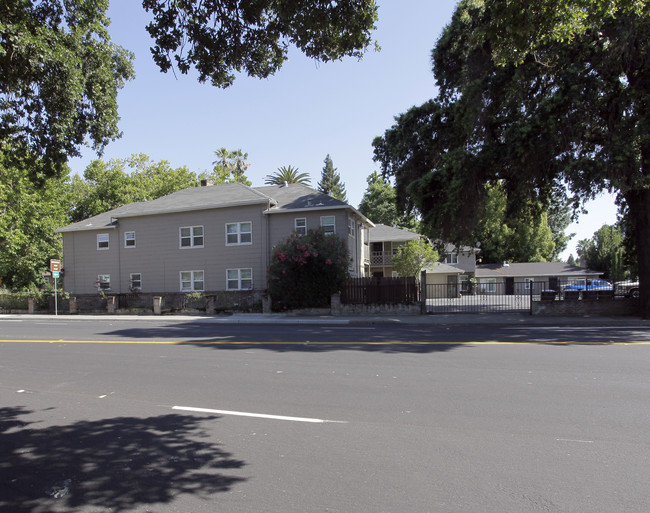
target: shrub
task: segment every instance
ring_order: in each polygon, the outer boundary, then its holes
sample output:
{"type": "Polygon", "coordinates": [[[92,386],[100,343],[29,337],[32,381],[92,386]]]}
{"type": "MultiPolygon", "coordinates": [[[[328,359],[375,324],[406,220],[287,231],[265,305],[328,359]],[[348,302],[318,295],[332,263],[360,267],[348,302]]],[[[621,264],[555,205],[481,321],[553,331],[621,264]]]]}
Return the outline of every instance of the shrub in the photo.
{"type": "Polygon", "coordinates": [[[268,275],[268,286],[272,301],[273,309],[278,310],[328,306],[331,295],[339,291],[348,274],[349,257],[347,248],[343,240],[334,234],[326,235],[323,229],[309,230],[306,235],[300,236],[294,233],[274,247],[268,275]]]}

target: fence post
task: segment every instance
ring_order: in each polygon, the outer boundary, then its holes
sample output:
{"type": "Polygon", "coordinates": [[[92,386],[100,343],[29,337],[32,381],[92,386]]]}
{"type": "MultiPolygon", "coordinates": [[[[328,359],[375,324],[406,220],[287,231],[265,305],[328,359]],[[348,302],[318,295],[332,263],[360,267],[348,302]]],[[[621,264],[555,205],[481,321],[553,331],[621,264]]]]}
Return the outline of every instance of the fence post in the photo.
{"type": "Polygon", "coordinates": [[[530,285],[529,290],[530,288],[529,307],[529,315],[533,316],[533,298],[534,282],[531,282],[530,285]]]}
{"type": "Polygon", "coordinates": [[[420,288],[421,288],[420,292],[421,304],[420,308],[421,310],[421,314],[427,314],[426,295],[427,292],[426,287],[426,271],[422,269],[420,277],[420,288]]]}

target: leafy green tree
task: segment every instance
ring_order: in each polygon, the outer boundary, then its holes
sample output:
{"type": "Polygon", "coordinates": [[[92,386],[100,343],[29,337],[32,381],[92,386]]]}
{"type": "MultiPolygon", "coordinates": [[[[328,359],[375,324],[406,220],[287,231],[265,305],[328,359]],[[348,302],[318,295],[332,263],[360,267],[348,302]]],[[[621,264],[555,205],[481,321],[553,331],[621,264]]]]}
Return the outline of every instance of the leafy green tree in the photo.
{"type": "Polygon", "coordinates": [[[334,198],[347,203],[345,184],[341,181],[341,177],[334,167],[333,162],[329,154],[325,158],[321,176],[321,180],[318,184],[318,190],[334,198]]]}
{"type": "Polygon", "coordinates": [[[578,265],[579,263],[578,261],[577,263],[573,255],[574,254],[570,254],[567,260],[567,264],[570,265],[578,265]]]}
{"type": "Polygon", "coordinates": [[[433,248],[429,242],[423,239],[413,239],[398,248],[397,253],[392,259],[393,268],[397,272],[399,276],[407,277],[414,276],[419,278],[421,271],[435,264],[439,260],[439,255],[433,248]]]}
{"type": "MultiPolygon", "coordinates": [[[[29,157],[34,159],[31,176],[36,181],[63,173],[68,158],[79,155],[81,147],[88,139],[99,153],[108,142],[120,136],[118,128],[117,93],[126,80],[133,78],[132,54],[111,42],[107,29],[109,21],[106,15],[110,0],[6,0],[0,8],[0,152],[11,151],[18,163],[29,157]]],[[[243,72],[262,79],[276,72],[288,58],[289,48],[293,45],[309,57],[321,61],[337,60],[347,56],[361,57],[371,44],[371,34],[377,18],[377,6],[374,0],[343,0],[335,2],[296,2],[292,0],[264,0],[252,2],[233,2],[225,0],[187,0],[180,2],[165,0],[143,0],[143,8],[153,16],[146,29],[154,40],[151,50],[154,61],[164,73],[173,67],[185,75],[194,67],[201,82],[208,81],[219,88],[231,85],[236,73],[243,72]]]]}
{"type": "Polygon", "coordinates": [[[299,236],[294,234],[279,243],[274,247],[268,275],[269,287],[273,308],[277,310],[328,306],[333,293],[339,292],[348,274],[349,255],[345,242],[335,234],[326,234],[322,228],[317,230],[308,230],[307,235],[299,236]]]}
{"type": "Polygon", "coordinates": [[[604,278],[614,281],[619,281],[629,277],[629,273],[627,273],[623,262],[624,258],[624,248],[623,235],[617,226],[607,225],[603,225],[599,230],[594,233],[592,239],[586,239],[579,241],[577,248],[577,252],[581,262],[584,266],[604,273],[604,278]]]}
{"type": "Polygon", "coordinates": [[[359,205],[359,211],[365,216],[375,223],[382,224],[390,226],[394,225],[409,229],[415,229],[417,224],[413,215],[404,215],[398,209],[396,201],[396,193],[395,189],[389,182],[376,172],[374,172],[366,178],[368,186],[359,205]]]}
{"type": "Polygon", "coordinates": [[[573,210],[568,200],[566,190],[557,188],[551,196],[549,204],[546,211],[548,226],[551,231],[554,248],[549,260],[553,261],[557,261],[561,253],[565,251],[571,238],[575,236],[575,233],[565,233],[572,220],[572,214],[573,210]]]}
{"type": "Polygon", "coordinates": [[[43,177],[60,176],[66,173],[65,163],[69,157],[79,156],[81,147],[88,138],[94,149],[100,152],[108,142],[119,137],[117,94],[119,89],[134,76],[131,53],[112,43],[107,30],[109,21],[106,15],[108,1],[57,0],[41,1],[9,0],[0,7],[0,149],[7,157],[14,156],[17,167],[23,167],[31,157],[30,177],[39,182],[43,177]]]}
{"type": "Polygon", "coordinates": [[[506,217],[507,198],[501,183],[488,187],[486,204],[483,213],[480,217],[474,239],[481,242],[481,256],[483,263],[497,263],[505,261],[520,262],[542,262],[550,260],[554,253],[555,244],[553,243],[551,230],[548,225],[546,212],[541,212],[539,216],[524,215],[516,217],[506,217]]]}
{"type": "Polygon", "coordinates": [[[310,176],[306,173],[299,173],[297,168],[290,165],[280,167],[275,173],[266,177],[265,182],[266,185],[281,185],[285,184],[298,183],[306,185],[310,185],[310,176]]]}
{"type": "Polygon", "coordinates": [[[250,165],[247,161],[248,157],[248,153],[243,153],[241,149],[233,150],[228,150],[223,147],[214,152],[217,159],[213,163],[213,172],[209,175],[201,175],[200,178],[207,178],[212,180],[216,184],[221,184],[237,182],[242,183],[250,187],[252,184],[244,174],[246,170],[250,165]]]}
{"type": "Polygon", "coordinates": [[[65,177],[52,178],[39,187],[30,180],[30,175],[39,161],[32,158],[26,158],[22,163],[14,158],[8,158],[6,154],[0,153],[0,281],[10,289],[18,290],[38,288],[43,282],[42,272],[49,270],[49,259],[54,258],[60,259],[62,255],[62,244],[60,236],[53,231],[66,223],[65,184],[65,177]]]}
{"type": "Polygon", "coordinates": [[[374,0],[343,0],[335,2],[297,2],[293,0],[260,0],[253,2],[233,2],[225,0],[186,0],[182,2],[172,2],[168,0],[143,0],[143,7],[154,16],[147,28],[155,43],[152,49],[153,59],[162,71],[166,72],[175,66],[184,75],[195,67],[200,82],[210,81],[212,85],[226,88],[234,82],[235,72],[244,72],[252,77],[265,78],[275,73],[288,58],[290,44],[295,46],[307,56],[325,62],[348,56],[360,58],[371,43],[371,35],[377,16],[377,6],[374,0]]]}
{"type": "MultiPolygon", "coordinates": [[[[624,207],[628,229],[634,236],[641,288],[641,313],[650,318],[650,137],[645,127],[650,126],[650,110],[644,107],[650,93],[649,70],[650,15],[645,7],[639,12],[610,2],[607,17],[589,16],[588,30],[575,30],[570,41],[553,36],[538,39],[520,62],[516,59],[495,63],[493,49],[507,47],[498,34],[520,30],[514,26],[495,30],[503,16],[530,17],[531,23],[544,22],[547,10],[540,13],[522,0],[503,5],[504,13],[486,7],[484,2],[460,1],[450,24],[445,30],[433,52],[434,71],[439,87],[438,97],[398,117],[396,125],[375,141],[375,156],[386,173],[395,175],[399,203],[418,210],[428,231],[447,240],[470,239],[487,199],[485,183],[505,182],[508,219],[527,210],[534,216],[548,206],[553,189],[567,185],[573,208],[604,190],[617,191],[619,204],[624,207]]],[[[564,8],[571,2],[552,2],[564,8]]]]}
{"type": "Polygon", "coordinates": [[[84,172],[84,178],[74,175],[69,185],[69,222],[76,222],[132,202],[152,200],[189,187],[196,187],[198,177],[185,166],[173,169],[167,161],[151,162],[149,157],[143,154],[137,154],[125,159],[112,159],[107,162],[96,160],[92,161],[84,172]]]}

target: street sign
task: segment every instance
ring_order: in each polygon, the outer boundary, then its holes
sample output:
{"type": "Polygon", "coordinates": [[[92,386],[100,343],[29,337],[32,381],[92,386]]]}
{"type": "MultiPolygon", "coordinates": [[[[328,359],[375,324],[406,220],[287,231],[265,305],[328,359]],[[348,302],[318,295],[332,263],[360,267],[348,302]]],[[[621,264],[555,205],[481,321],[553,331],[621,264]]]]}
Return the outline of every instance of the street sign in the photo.
{"type": "Polygon", "coordinates": [[[57,271],[57,272],[61,270],[61,261],[56,259],[50,259],[50,271],[54,272],[57,271]]]}
{"type": "Polygon", "coordinates": [[[52,274],[53,278],[57,279],[58,277],[59,279],[60,273],[59,271],[58,271],[53,271],[52,274]]]}

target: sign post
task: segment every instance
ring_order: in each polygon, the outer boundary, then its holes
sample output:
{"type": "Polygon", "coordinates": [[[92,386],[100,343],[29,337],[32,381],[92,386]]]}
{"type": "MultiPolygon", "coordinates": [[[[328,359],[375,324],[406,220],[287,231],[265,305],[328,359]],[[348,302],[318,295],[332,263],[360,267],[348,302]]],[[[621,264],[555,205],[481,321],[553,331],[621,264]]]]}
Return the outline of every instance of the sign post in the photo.
{"type": "Polygon", "coordinates": [[[58,276],[59,278],[61,267],[61,261],[54,259],[50,259],[50,270],[54,279],[55,311],[55,316],[58,316],[58,300],[57,281],[58,276]]]}

